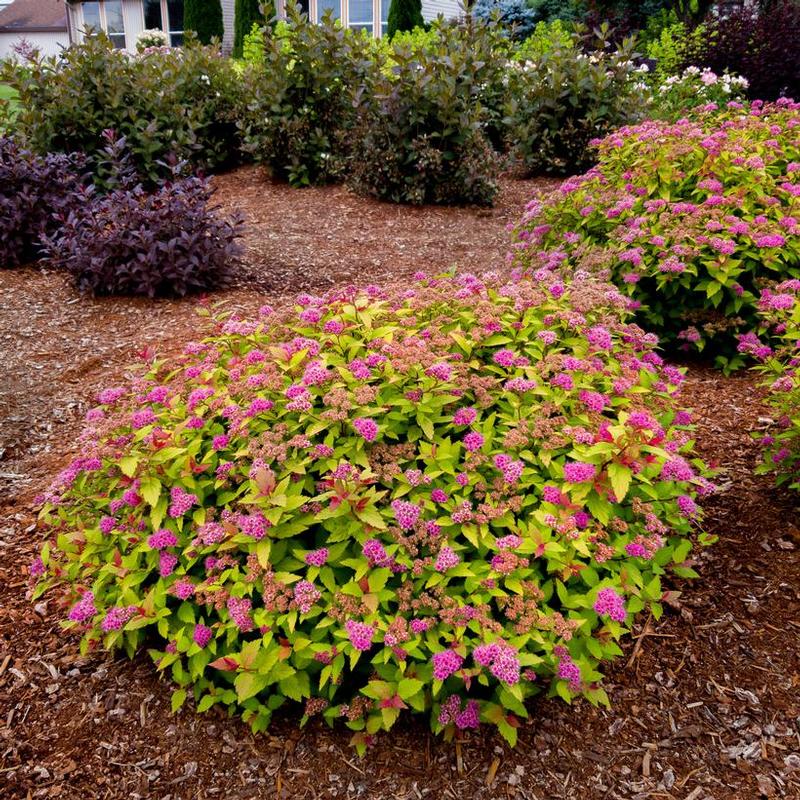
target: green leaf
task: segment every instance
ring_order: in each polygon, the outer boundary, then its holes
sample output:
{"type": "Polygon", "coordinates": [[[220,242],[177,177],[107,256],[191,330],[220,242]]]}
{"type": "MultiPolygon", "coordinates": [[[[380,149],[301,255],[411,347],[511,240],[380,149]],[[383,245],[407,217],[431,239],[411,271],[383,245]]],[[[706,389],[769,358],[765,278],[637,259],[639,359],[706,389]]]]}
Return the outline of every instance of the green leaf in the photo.
{"type": "Polygon", "coordinates": [[[161,482],[156,478],[149,477],[142,479],[139,492],[142,497],[151,507],[155,507],[157,505],[161,492],[161,482]]]}
{"type": "Polygon", "coordinates": [[[138,464],[138,458],[132,454],[121,458],[118,463],[121,471],[128,477],[132,477],[135,475],[138,464]]]}
{"type": "Polygon", "coordinates": [[[632,478],[632,472],[630,468],[618,463],[611,463],[608,468],[608,473],[617,502],[622,502],[627,494],[632,478]]]}
{"type": "Polygon", "coordinates": [[[187,697],[187,691],[184,689],[179,689],[172,693],[171,702],[171,709],[174,714],[184,703],[187,697]]]}
{"type": "Polygon", "coordinates": [[[398,694],[404,701],[408,700],[419,692],[424,685],[423,681],[411,678],[404,678],[399,682],[398,689],[398,694]]]}
{"type": "Polygon", "coordinates": [[[267,685],[267,677],[259,673],[251,672],[243,672],[236,677],[234,684],[239,702],[243,702],[257,694],[267,685]]]}
{"type": "Polygon", "coordinates": [[[305,697],[310,697],[310,685],[308,673],[304,672],[296,672],[291,676],[283,679],[279,682],[278,687],[282,694],[289,698],[299,702],[305,697]]]}

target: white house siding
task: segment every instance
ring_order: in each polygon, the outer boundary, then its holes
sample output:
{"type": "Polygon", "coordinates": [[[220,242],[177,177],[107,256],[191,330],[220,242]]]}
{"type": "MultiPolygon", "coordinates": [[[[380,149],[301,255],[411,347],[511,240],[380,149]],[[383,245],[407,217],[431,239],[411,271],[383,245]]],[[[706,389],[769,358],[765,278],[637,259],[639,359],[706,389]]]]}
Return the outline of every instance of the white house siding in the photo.
{"type": "Polygon", "coordinates": [[[224,53],[228,54],[233,50],[234,32],[234,20],[235,0],[221,0],[223,18],[224,32],[222,43],[222,49],[224,53]]]}
{"type": "Polygon", "coordinates": [[[464,13],[463,9],[457,0],[422,0],[422,14],[426,22],[434,20],[437,16],[442,15],[446,19],[450,19],[458,17],[464,13]]]}
{"type": "Polygon", "coordinates": [[[14,57],[14,46],[24,40],[38,48],[44,56],[58,55],[63,47],[68,46],[69,42],[67,31],[60,33],[40,32],[32,33],[0,33],[0,59],[14,57]]]}
{"type": "Polygon", "coordinates": [[[125,31],[125,46],[126,50],[135,52],[136,48],[136,41],[139,34],[144,28],[144,12],[141,0],[123,0],[122,5],[123,20],[125,31]]]}

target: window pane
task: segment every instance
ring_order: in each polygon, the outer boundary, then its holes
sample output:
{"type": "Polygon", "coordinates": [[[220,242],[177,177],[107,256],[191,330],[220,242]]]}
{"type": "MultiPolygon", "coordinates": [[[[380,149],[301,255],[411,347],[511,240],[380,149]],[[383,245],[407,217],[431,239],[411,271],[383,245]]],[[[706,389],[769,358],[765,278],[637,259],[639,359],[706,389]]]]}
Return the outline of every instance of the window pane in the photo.
{"type": "Polygon", "coordinates": [[[334,19],[340,19],[341,13],[341,5],[340,0],[318,0],[317,6],[318,10],[318,21],[321,21],[325,13],[328,9],[332,9],[332,15],[334,19]]]}
{"type": "Polygon", "coordinates": [[[106,24],[106,30],[109,35],[116,34],[124,34],[124,25],[122,11],[122,4],[121,0],[106,0],[105,4],[106,24]]]}
{"type": "Polygon", "coordinates": [[[167,0],[168,25],[170,32],[182,32],[184,24],[183,19],[183,13],[184,7],[183,0],[167,0]]]}
{"type": "Polygon", "coordinates": [[[161,7],[161,0],[145,0],[144,5],[144,12],[145,28],[150,30],[155,29],[163,29],[161,7]]]}
{"type": "Polygon", "coordinates": [[[182,32],[178,33],[174,33],[170,34],[170,45],[173,47],[181,47],[183,44],[183,33],[182,32]]]}
{"type": "Polygon", "coordinates": [[[117,49],[125,49],[125,36],[123,32],[119,34],[110,34],[109,37],[113,45],[117,49]]]}
{"type": "Polygon", "coordinates": [[[391,0],[381,0],[381,21],[386,24],[388,20],[389,11],[391,3],[391,0]]]}
{"type": "Polygon", "coordinates": [[[364,27],[363,23],[369,23],[370,27],[373,20],[373,5],[372,0],[349,0],[349,15],[350,27],[364,27]],[[360,26],[358,23],[362,23],[360,26]]]}
{"type": "Polygon", "coordinates": [[[101,30],[100,10],[100,6],[99,2],[87,2],[83,4],[83,9],[84,29],[93,28],[95,32],[101,30]]]}

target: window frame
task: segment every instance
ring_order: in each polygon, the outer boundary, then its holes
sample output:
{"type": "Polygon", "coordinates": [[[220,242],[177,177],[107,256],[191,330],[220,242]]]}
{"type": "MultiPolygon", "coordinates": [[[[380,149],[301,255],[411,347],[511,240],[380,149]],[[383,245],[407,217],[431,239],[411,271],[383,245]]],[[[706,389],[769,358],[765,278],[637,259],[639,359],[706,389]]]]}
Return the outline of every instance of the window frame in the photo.
{"type": "MultiPolygon", "coordinates": [[[[127,50],[127,31],[125,27],[124,6],[123,0],[110,0],[113,2],[119,2],[120,8],[120,14],[122,25],[122,31],[108,33],[108,23],[106,11],[106,3],[109,0],[87,0],[98,5],[98,14],[100,25],[100,30],[106,34],[116,49],[127,50]],[[122,36],[122,46],[120,47],[115,40],[122,36]]],[[[85,38],[87,34],[85,16],[85,7],[88,2],[81,2],[81,19],[80,32],[81,36],[85,38]]]]}

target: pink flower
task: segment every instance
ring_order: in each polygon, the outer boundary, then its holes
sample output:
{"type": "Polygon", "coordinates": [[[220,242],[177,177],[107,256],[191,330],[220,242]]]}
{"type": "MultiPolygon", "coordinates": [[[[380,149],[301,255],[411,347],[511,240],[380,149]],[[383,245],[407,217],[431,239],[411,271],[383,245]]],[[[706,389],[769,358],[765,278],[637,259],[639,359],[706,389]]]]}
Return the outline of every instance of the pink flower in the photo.
{"type": "Polygon", "coordinates": [[[474,452],[481,449],[485,441],[483,435],[476,431],[472,431],[464,436],[463,442],[464,448],[469,452],[474,452]]]}
{"type": "Polygon", "coordinates": [[[193,633],[193,640],[201,649],[206,647],[209,643],[213,635],[212,629],[201,623],[196,623],[193,633]]]}
{"type": "Polygon", "coordinates": [[[304,556],[305,563],[311,566],[322,567],[327,561],[329,557],[329,549],[324,547],[319,549],[311,551],[304,556]]]}
{"type": "Polygon", "coordinates": [[[375,627],[355,621],[351,619],[346,621],[345,626],[350,642],[355,649],[363,652],[370,649],[375,632],[375,627]]]}
{"type": "Polygon", "coordinates": [[[198,504],[198,499],[196,495],[188,493],[178,485],[171,489],[170,496],[171,502],[168,511],[169,515],[174,518],[178,518],[182,517],[190,510],[192,506],[198,504]]]}
{"type": "Polygon", "coordinates": [[[253,629],[254,625],[250,615],[252,604],[250,598],[237,598],[232,596],[228,598],[227,607],[229,613],[236,626],[243,632],[247,632],[253,629]]]}
{"type": "Polygon", "coordinates": [[[396,519],[401,528],[408,530],[412,529],[420,517],[421,509],[416,505],[406,501],[396,500],[391,503],[396,519]]]}
{"type": "Polygon", "coordinates": [[[515,352],[507,349],[502,349],[493,354],[493,361],[500,366],[509,367],[514,366],[516,358],[515,352]]]}
{"type": "Polygon", "coordinates": [[[457,566],[460,562],[459,556],[448,546],[444,546],[440,550],[435,563],[435,570],[439,572],[444,572],[453,567],[457,566]]]}
{"type": "Polygon", "coordinates": [[[461,668],[464,658],[452,650],[445,650],[435,653],[432,658],[433,668],[433,677],[437,680],[444,681],[451,675],[461,668]]]}
{"type": "Polygon", "coordinates": [[[597,469],[596,465],[587,463],[577,462],[572,462],[564,465],[564,480],[569,483],[581,483],[589,481],[595,477],[597,469]]]}
{"type": "Polygon", "coordinates": [[[125,607],[113,607],[109,609],[101,623],[101,629],[104,633],[121,629],[130,619],[138,613],[138,608],[132,605],[125,607]]]}
{"type": "Polygon", "coordinates": [[[475,409],[471,407],[465,407],[457,410],[453,417],[453,422],[455,425],[462,426],[471,425],[477,417],[477,413],[475,409]]]}
{"type": "Polygon", "coordinates": [[[376,438],[379,429],[377,424],[374,420],[367,418],[356,418],[353,422],[354,429],[368,442],[372,442],[376,438]]]}
{"type": "Polygon", "coordinates": [[[97,610],[95,606],[93,593],[90,591],[86,591],[79,601],[71,609],[68,616],[69,621],[84,622],[97,614],[97,610]]]}
{"type": "Polygon", "coordinates": [[[160,550],[168,547],[175,546],[179,543],[176,535],[172,530],[162,528],[148,538],[147,542],[149,547],[160,550]]]}
{"type": "Polygon", "coordinates": [[[593,607],[594,611],[600,615],[607,615],[613,620],[619,622],[624,622],[626,618],[627,614],[625,607],[624,599],[611,588],[604,588],[599,591],[593,607]]]}

